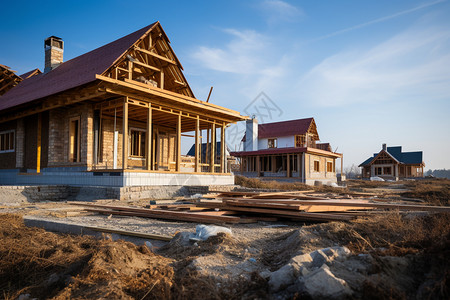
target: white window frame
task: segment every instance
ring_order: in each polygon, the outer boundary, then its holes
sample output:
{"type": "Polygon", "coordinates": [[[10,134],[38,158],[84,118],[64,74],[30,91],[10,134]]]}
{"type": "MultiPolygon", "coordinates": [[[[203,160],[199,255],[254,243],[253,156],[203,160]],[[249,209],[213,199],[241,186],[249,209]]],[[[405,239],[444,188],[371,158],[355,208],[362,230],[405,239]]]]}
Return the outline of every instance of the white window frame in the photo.
{"type": "MultiPolygon", "coordinates": [[[[12,149],[6,150],[0,150],[0,153],[10,153],[15,152],[15,141],[16,143],[15,138],[16,138],[15,131],[13,128],[12,130],[8,130],[2,131],[0,132],[0,136],[4,134],[14,133],[13,134],[13,145],[12,149]]],[[[1,142],[1,137],[0,139],[0,144],[1,142]]]]}

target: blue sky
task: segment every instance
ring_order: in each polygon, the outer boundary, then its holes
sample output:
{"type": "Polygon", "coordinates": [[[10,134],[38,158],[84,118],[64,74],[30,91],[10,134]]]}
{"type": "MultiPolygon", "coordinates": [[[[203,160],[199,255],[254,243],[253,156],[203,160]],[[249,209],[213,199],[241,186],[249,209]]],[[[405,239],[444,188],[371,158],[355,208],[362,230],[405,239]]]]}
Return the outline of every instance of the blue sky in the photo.
{"type": "MultiPolygon", "coordinates": [[[[210,86],[214,87],[211,102],[243,112],[263,91],[281,111],[264,118],[264,122],[310,117],[315,118],[322,142],[330,142],[333,148],[344,153],[344,166],[357,165],[381,148],[381,144],[402,145],[405,151],[423,150],[426,169],[450,168],[450,17],[450,1],[387,1],[287,1],[269,0],[264,1],[81,1],[10,1],[2,4],[2,14],[11,19],[0,27],[0,63],[10,66],[20,74],[36,67],[43,69],[44,57],[43,40],[50,35],[61,36],[65,42],[64,60],[68,60],[159,20],[172,42],[172,46],[184,67],[186,76],[197,98],[206,99],[210,86]]],[[[228,135],[230,142],[240,140],[235,133],[243,131],[240,124],[228,135]]]]}

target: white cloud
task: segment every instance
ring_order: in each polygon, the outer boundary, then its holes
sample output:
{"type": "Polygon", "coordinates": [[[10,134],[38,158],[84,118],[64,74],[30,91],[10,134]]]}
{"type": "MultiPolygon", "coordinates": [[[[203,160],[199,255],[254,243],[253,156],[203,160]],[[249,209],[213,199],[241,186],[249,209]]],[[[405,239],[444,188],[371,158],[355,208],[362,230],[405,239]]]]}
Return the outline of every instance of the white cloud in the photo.
{"type": "Polygon", "coordinates": [[[430,29],[410,29],[368,50],[343,52],[327,58],[313,68],[300,80],[299,87],[306,98],[315,99],[315,103],[320,106],[337,106],[363,102],[386,101],[396,99],[427,99],[432,98],[441,99],[450,95],[450,55],[446,50],[450,41],[450,30],[430,29]]]}
{"type": "Polygon", "coordinates": [[[286,2],[279,0],[267,0],[262,2],[260,7],[268,16],[268,21],[272,23],[278,21],[288,21],[292,22],[297,20],[305,14],[301,9],[294,6],[286,2]]]}
{"type": "Polygon", "coordinates": [[[211,47],[201,46],[193,52],[192,57],[199,62],[205,67],[217,71],[228,72],[242,74],[249,74],[257,72],[260,67],[264,64],[264,54],[269,46],[268,37],[252,30],[239,31],[234,29],[225,29],[224,32],[232,36],[232,38],[227,44],[220,48],[216,47],[211,47]]]}

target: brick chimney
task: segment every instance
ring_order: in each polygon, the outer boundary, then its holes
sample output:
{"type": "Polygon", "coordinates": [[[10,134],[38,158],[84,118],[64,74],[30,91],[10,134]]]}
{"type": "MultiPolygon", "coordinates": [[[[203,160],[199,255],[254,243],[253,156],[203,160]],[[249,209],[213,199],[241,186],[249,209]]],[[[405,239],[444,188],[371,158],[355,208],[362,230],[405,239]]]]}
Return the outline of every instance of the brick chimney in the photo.
{"type": "Polygon", "coordinates": [[[382,145],[382,150],[387,151],[387,146],[384,142],[382,145]]]}
{"type": "Polygon", "coordinates": [[[63,55],[64,43],[62,39],[58,37],[54,36],[53,36],[46,38],[44,43],[45,53],[45,66],[44,73],[46,73],[58,67],[63,61],[63,55]]]}
{"type": "Polygon", "coordinates": [[[257,151],[258,149],[258,122],[255,116],[251,119],[246,121],[246,129],[244,147],[244,151],[257,151]]]}

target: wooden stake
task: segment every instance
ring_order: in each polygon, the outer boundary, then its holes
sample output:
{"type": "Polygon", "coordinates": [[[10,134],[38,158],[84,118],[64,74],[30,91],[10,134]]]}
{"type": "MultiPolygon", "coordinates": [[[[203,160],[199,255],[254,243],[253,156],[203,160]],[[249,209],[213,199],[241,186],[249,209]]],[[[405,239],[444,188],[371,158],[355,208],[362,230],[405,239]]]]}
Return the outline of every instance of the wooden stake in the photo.
{"type": "Polygon", "coordinates": [[[211,87],[207,98],[206,102],[209,102],[210,97],[213,89],[213,87],[211,87]]]}

